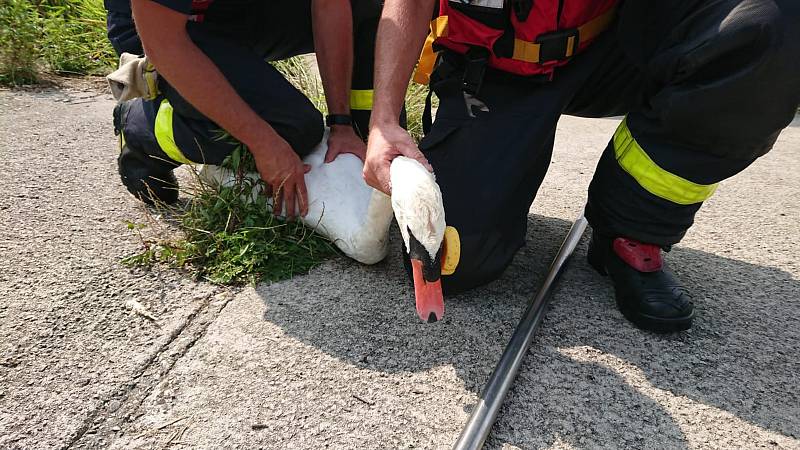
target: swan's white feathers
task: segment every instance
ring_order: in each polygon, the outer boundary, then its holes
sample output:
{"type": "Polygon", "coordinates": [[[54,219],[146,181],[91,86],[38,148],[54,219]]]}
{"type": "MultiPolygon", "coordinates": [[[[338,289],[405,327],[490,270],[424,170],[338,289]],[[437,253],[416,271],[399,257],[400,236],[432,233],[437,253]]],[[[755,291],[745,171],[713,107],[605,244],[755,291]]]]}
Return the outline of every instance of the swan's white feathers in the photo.
{"type": "MultiPolygon", "coordinates": [[[[361,173],[363,165],[359,158],[351,154],[341,154],[332,162],[325,165],[324,160],[327,149],[327,132],[325,138],[311,154],[304,158],[304,162],[312,167],[305,178],[309,199],[309,213],[302,219],[304,223],[330,239],[348,256],[364,264],[373,264],[382,260],[388,252],[388,232],[392,217],[391,203],[386,195],[369,187],[363,180],[361,173]]],[[[214,166],[204,166],[200,174],[205,180],[225,184],[233,183],[233,175],[230,171],[214,166]]],[[[258,179],[258,173],[248,174],[254,179],[258,179]]]]}
{"type": "Polygon", "coordinates": [[[409,249],[409,228],[416,239],[425,247],[433,260],[440,249],[446,228],[444,211],[441,192],[433,174],[416,160],[402,156],[397,156],[392,162],[390,172],[392,189],[391,202],[406,248],[409,249]]]}
{"type": "MultiPolygon", "coordinates": [[[[313,168],[305,177],[309,198],[309,213],[301,220],[321,234],[329,238],[349,257],[366,264],[375,264],[387,255],[388,232],[393,212],[398,222],[405,246],[409,248],[409,229],[434,260],[441,245],[445,230],[445,218],[440,189],[433,175],[416,160],[400,156],[392,161],[390,172],[393,191],[391,198],[365,184],[361,175],[363,164],[355,155],[341,154],[331,163],[323,163],[327,149],[327,132],[324,140],[304,161],[313,168]]],[[[201,170],[201,176],[207,181],[224,184],[232,184],[234,177],[230,171],[214,166],[204,166],[201,170]]],[[[258,179],[258,173],[247,174],[254,179],[258,179]]]]}

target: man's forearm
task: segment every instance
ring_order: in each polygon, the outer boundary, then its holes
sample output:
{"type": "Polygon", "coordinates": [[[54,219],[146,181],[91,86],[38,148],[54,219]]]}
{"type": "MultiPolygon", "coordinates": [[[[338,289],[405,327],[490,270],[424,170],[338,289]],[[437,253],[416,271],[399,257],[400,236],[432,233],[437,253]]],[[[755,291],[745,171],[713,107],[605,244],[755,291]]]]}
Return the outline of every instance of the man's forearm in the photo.
{"type": "Polygon", "coordinates": [[[312,0],[312,18],[315,50],[324,89],[329,112],[333,114],[349,114],[350,110],[349,102],[352,78],[353,56],[353,35],[352,10],[350,0],[312,0]]]}
{"type": "Polygon", "coordinates": [[[192,50],[187,48],[170,55],[168,51],[163,55],[164,62],[152,58],[156,66],[187,101],[199,111],[252,150],[257,152],[263,144],[278,137],[272,128],[239,96],[216,66],[207,57],[203,52],[193,46],[192,50]],[[191,73],[187,73],[187,68],[191,68],[191,73]]]}
{"type": "Polygon", "coordinates": [[[240,97],[217,67],[190,39],[185,30],[185,26],[173,29],[155,25],[152,15],[161,14],[160,19],[164,20],[164,14],[174,14],[173,10],[161,11],[156,8],[167,9],[148,1],[133,1],[133,8],[135,19],[139,27],[146,53],[157,69],[185,99],[206,116],[255,152],[261,152],[272,142],[281,137],[240,97]],[[150,45],[167,42],[171,45],[150,45]]]}
{"type": "Polygon", "coordinates": [[[386,0],[378,30],[376,45],[375,78],[375,89],[372,118],[372,125],[387,124],[397,124],[412,71],[421,51],[432,14],[435,0],[386,0]]]}

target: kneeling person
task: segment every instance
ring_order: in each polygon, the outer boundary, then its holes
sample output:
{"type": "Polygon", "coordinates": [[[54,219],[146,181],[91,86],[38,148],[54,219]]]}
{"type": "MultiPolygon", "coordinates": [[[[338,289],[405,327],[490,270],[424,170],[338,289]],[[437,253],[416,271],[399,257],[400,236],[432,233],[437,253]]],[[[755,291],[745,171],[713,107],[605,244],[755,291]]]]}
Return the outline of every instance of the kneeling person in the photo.
{"type": "Polygon", "coordinates": [[[441,279],[445,293],[463,291],[499,278],[525,240],[528,212],[550,164],[557,122],[562,113],[587,117],[626,116],[603,153],[589,189],[586,216],[594,231],[587,257],[593,268],[612,279],[620,311],[640,328],[663,332],[689,329],[695,314],[691,296],[662,264],[662,252],[680,241],[693,223],[695,215],[720,182],[733,176],[769,151],[783,128],[794,119],[800,100],[800,6],[793,0],[716,0],[704,2],[622,2],[617,0],[515,1],[462,2],[449,0],[387,0],[377,43],[376,100],[364,174],[370,186],[390,192],[389,163],[398,153],[432,165],[440,186],[448,222],[460,233],[461,259],[454,273],[441,279]],[[395,120],[429,23],[431,33],[418,68],[434,70],[430,74],[418,72],[420,82],[428,79],[440,102],[432,127],[418,147],[395,120]],[[437,2],[436,20],[429,22],[437,2]]]}

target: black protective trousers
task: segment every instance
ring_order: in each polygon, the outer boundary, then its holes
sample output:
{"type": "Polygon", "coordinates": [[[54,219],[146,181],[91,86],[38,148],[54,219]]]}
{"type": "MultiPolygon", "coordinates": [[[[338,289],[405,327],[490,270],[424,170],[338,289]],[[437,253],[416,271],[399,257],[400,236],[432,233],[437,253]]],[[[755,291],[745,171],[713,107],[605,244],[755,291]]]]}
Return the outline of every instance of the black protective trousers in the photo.
{"type": "Polygon", "coordinates": [[[476,97],[485,107],[466,99],[461,89],[462,57],[446,52],[439,59],[430,84],[441,101],[434,124],[420,145],[435,170],[443,195],[447,222],[458,229],[461,239],[461,259],[455,274],[442,277],[445,293],[454,293],[497,279],[524,243],[529,209],[549,167],[558,117],[565,114],[587,117],[627,116],[600,159],[591,184],[585,213],[595,232],[609,236],[622,236],[666,247],[681,241],[703,201],[712,194],[715,184],[739,172],[771,149],[781,130],[791,122],[800,103],[800,3],[796,0],[706,0],[700,1],[625,2],[613,27],[547,82],[524,81],[488,70],[476,97]]]}
{"type": "MultiPolygon", "coordinates": [[[[301,157],[311,152],[322,139],[324,128],[322,116],[312,102],[267,61],[277,61],[314,51],[310,0],[263,2],[243,9],[237,17],[215,17],[213,8],[224,0],[212,4],[203,22],[187,22],[187,30],[192,40],[217,66],[235,90],[252,109],[276,130],[301,157]]],[[[122,130],[128,145],[172,166],[182,162],[221,164],[240,144],[228,136],[220,127],[197,110],[162,77],[159,81],[159,96],[153,100],[136,99],[131,102],[122,130]],[[169,147],[179,149],[181,158],[175,158],[175,151],[165,153],[165,140],[175,143],[169,147]]],[[[380,0],[353,0],[354,66],[351,86],[353,90],[371,92],[373,83],[374,43],[382,4],[380,0]]],[[[141,44],[130,36],[130,13],[109,10],[108,20],[109,38],[120,51],[135,51],[141,44]]],[[[357,131],[366,139],[370,108],[352,111],[357,131]]]]}

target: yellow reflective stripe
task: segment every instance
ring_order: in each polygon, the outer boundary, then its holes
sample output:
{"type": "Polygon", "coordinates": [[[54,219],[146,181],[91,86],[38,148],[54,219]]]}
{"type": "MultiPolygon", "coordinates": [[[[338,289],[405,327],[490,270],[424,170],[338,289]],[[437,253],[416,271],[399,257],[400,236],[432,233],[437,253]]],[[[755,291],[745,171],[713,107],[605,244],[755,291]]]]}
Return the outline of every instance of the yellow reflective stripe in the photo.
{"type": "Polygon", "coordinates": [[[160,147],[168,157],[174,161],[184,164],[193,164],[193,162],[187,159],[175,143],[173,131],[173,107],[165,98],[161,103],[155,119],[155,136],[160,147]]]}
{"type": "Polygon", "coordinates": [[[623,119],[613,137],[613,142],[616,158],[620,166],[636,180],[640,186],[652,194],[677,204],[686,205],[695,204],[706,200],[711,197],[717,188],[719,183],[708,185],[697,184],[667,171],[656,164],[636,141],[632,135],[627,125],[627,119],[623,119]]]}
{"type": "Polygon", "coordinates": [[[373,105],[373,90],[351,90],[350,97],[350,106],[351,110],[371,110],[373,105]]]}

